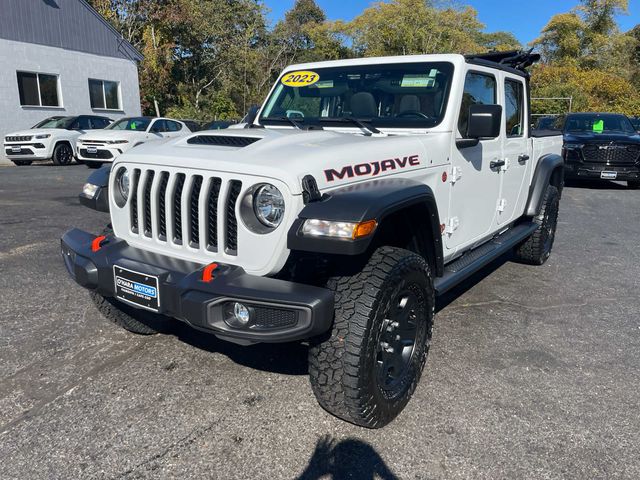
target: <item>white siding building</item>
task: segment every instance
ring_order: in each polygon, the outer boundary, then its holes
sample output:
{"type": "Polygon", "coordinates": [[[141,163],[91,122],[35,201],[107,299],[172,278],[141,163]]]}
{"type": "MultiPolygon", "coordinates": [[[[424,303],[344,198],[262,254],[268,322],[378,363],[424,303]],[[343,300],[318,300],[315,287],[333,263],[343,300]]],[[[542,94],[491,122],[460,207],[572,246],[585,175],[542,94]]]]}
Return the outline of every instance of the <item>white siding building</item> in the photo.
{"type": "Polygon", "coordinates": [[[142,55],[121,37],[119,33],[83,0],[2,0],[2,12],[0,16],[0,66],[0,136],[12,131],[29,128],[48,116],[90,114],[106,116],[113,119],[123,116],[132,116],[141,114],[137,67],[142,55]]]}

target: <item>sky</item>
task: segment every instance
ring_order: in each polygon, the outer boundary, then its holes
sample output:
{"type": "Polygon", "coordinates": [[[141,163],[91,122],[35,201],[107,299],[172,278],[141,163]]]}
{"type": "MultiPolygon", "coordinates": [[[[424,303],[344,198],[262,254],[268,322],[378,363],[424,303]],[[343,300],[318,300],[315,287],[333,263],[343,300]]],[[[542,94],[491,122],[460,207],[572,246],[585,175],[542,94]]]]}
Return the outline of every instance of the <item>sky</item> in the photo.
{"type": "MultiPolygon", "coordinates": [[[[480,21],[486,25],[486,31],[490,32],[502,30],[511,31],[521,43],[526,44],[535,39],[551,17],[556,14],[566,12],[578,4],[578,0],[537,0],[533,2],[527,2],[523,0],[460,0],[455,2],[462,5],[469,4],[477,10],[480,21]]],[[[370,0],[316,0],[317,4],[323,9],[330,20],[350,20],[374,2],[370,0]]],[[[621,16],[617,19],[621,28],[625,32],[640,22],[640,0],[629,0],[629,15],[621,16]]],[[[283,17],[285,12],[293,6],[296,0],[262,0],[271,11],[270,19],[273,23],[283,17]]]]}

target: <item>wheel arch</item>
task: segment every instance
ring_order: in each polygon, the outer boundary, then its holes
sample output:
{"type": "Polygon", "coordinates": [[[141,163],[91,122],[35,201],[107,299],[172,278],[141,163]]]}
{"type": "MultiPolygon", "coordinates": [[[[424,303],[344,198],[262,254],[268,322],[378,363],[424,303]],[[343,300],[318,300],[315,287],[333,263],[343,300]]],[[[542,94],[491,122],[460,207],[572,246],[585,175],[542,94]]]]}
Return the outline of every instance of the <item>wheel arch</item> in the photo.
{"type": "Polygon", "coordinates": [[[443,249],[439,215],[434,193],[428,185],[409,179],[380,179],[361,184],[339,188],[324,195],[320,201],[308,203],[303,209],[289,231],[288,238],[288,248],[294,251],[312,252],[339,256],[368,257],[379,247],[386,246],[405,248],[421,255],[427,260],[435,276],[441,276],[443,272],[443,249]],[[306,219],[317,219],[357,223],[374,219],[378,225],[373,235],[352,241],[329,238],[311,238],[302,236],[301,229],[306,219]]]}
{"type": "Polygon", "coordinates": [[[556,186],[561,194],[564,184],[564,162],[562,156],[555,154],[546,154],[541,157],[538,162],[532,179],[525,211],[525,216],[532,217],[538,215],[541,209],[544,196],[547,185],[551,185],[556,186]]]}

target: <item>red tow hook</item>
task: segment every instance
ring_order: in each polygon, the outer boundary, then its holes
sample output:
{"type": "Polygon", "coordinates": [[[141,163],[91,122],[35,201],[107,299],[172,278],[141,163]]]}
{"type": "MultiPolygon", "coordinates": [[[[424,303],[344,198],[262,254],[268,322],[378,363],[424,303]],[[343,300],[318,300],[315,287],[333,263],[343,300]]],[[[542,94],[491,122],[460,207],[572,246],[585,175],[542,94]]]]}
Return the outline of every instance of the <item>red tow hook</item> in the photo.
{"type": "Polygon", "coordinates": [[[204,268],[202,272],[202,281],[208,283],[212,281],[215,277],[214,276],[214,271],[218,268],[218,264],[216,263],[211,263],[204,268]]]}
{"type": "Polygon", "coordinates": [[[91,248],[92,252],[96,252],[101,248],[102,244],[106,239],[106,236],[102,235],[97,237],[92,241],[91,248]]]}

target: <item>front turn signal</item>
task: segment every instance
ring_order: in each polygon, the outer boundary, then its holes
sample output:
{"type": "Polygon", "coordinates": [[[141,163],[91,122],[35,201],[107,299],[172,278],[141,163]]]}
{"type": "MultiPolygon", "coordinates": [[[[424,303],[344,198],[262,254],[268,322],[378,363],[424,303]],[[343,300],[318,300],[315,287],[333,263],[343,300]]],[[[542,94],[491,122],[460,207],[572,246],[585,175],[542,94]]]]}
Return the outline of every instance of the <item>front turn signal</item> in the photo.
{"type": "Polygon", "coordinates": [[[377,220],[370,220],[368,221],[361,222],[355,225],[352,236],[353,240],[365,237],[371,234],[376,229],[377,225],[377,220]]]}

